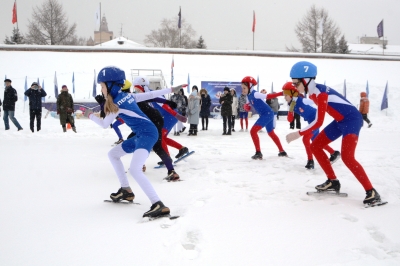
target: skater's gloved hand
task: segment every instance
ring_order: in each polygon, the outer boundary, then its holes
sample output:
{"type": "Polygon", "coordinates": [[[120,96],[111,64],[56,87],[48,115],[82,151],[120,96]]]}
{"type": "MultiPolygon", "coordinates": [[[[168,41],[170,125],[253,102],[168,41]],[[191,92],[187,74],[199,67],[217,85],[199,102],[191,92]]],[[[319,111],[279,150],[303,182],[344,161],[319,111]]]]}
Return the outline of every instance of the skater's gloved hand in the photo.
{"type": "Polygon", "coordinates": [[[97,95],[95,98],[95,99],[100,105],[105,103],[105,99],[103,95],[97,95]]]}
{"type": "Polygon", "coordinates": [[[173,109],[176,109],[177,108],[177,104],[175,102],[167,100],[166,103],[167,104],[173,109]]]}
{"type": "Polygon", "coordinates": [[[249,103],[246,103],[246,105],[245,103],[243,107],[246,112],[249,112],[251,109],[251,107],[249,103]]]}
{"type": "Polygon", "coordinates": [[[289,143],[301,137],[300,133],[298,132],[300,131],[295,131],[297,132],[289,133],[286,137],[286,139],[288,143],[289,143]]]}
{"type": "Polygon", "coordinates": [[[172,89],[172,92],[177,93],[183,88],[188,86],[186,85],[188,84],[184,84],[174,87],[170,88],[172,89]]]}
{"type": "Polygon", "coordinates": [[[186,123],[187,119],[185,116],[181,115],[178,113],[175,115],[175,119],[176,118],[180,121],[186,123]]]}
{"type": "Polygon", "coordinates": [[[88,109],[85,110],[84,115],[86,118],[90,118],[90,115],[94,113],[93,112],[92,110],[88,108],[88,109]]]}
{"type": "Polygon", "coordinates": [[[287,121],[291,123],[293,121],[294,117],[294,113],[292,112],[288,112],[287,119],[287,121]]]}

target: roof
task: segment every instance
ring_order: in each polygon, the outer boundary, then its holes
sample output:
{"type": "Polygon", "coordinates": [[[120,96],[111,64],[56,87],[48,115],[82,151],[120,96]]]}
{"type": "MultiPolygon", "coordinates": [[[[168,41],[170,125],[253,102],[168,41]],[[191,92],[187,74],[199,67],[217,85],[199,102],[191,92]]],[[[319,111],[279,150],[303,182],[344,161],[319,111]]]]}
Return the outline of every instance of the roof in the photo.
{"type": "MultiPolygon", "coordinates": [[[[145,47],[144,45],[140,44],[123,37],[118,37],[114,39],[106,42],[101,43],[101,47],[117,47],[126,48],[145,47]]],[[[100,48],[100,44],[99,44],[95,46],[100,48]]]]}
{"type": "MultiPolygon", "coordinates": [[[[373,55],[382,55],[383,53],[382,49],[382,45],[372,44],[354,44],[348,43],[349,51],[350,49],[350,54],[354,54],[373,55]]],[[[384,55],[389,55],[400,56],[400,45],[386,45],[386,49],[384,51],[384,55]]]]}

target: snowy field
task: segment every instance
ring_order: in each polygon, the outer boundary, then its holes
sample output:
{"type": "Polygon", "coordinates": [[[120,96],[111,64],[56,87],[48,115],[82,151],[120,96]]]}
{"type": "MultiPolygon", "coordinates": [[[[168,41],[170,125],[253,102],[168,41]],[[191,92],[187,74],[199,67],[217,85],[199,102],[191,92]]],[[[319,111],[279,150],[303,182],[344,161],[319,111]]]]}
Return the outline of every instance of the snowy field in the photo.
{"type": "MultiPolygon", "coordinates": [[[[59,86],[65,83],[71,88],[72,70],[81,81],[77,84],[77,97],[87,96],[93,84],[93,70],[111,64],[120,66],[128,72],[130,68],[161,68],[164,74],[170,72],[171,55],[102,54],[11,52],[0,51],[2,62],[0,72],[12,80],[20,95],[15,116],[25,130],[18,132],[10,121],[11,130],[4,131],[4,122],[0,120],[0,265],[266,265],[400,265],[400,177],[399,170],[400,126],[398,82],[400,62],[312,59],[319,68],[318,82],[327,84],[341,92],[346,78],[348,99],[357,106],[360,92],[364,91],[368,79],[370,92],[370,117],[374,126],[362,129],[355,156],[364,167],[374,186],[388,205],[367,209],[361,204],[366,194],[361,185],[340,160],[333,166],[345,192],[349,194],[348,198],[307,196],[306,192],[325,181],[326,177],[317,163],[314,170],[305,170],[306,154],[301,139],[287,145],[284,137],[291,131],[285,116],[277,121],[276,132],[291,158],[279,158],[277,148],[265,132],[259,134],[264,160],[255,162],[250,158],[255,151],[249,132],[236,132],[231,136],[222,136],[222,120],[210,119],[209,131],[200,131],[197,137],[190,137],[185,134],[170,137],[197,152],[177,165],[176,170],[184,182],[167,183],[161,179],[166,176],[166,169],[153,169],[159,159],[153,152],[148,157],[146,174],[163,201],[179,219],[144,222],[141,217],[150,207],[150,202],[131,177],[130,181],[139,205],[131,205],[104,203],[110,193],[118,191],[119,183],[106,154],[117,137],[112,129],[102,129],[87,119],[76,119],[77,133],[70,131],[63,133],[58,120],[51,117],[42,120],[42,131],[33,133],[29,129],[29,115],[27,101],[24,111],[23,90],[26,74],[29,84],[38,78],[46,80],[45,88],[49,95],[54,95],[52,81],[57,70],[59,86]],[[386,81],[389,81],[389,110],[380,111],[380,107],[386,81]]],[[[269,90],[272,81],[276,92],[288,78],[290,68],[299,58],[273,58],[175,55],[175,84],[185,83],[189,71],[192,85],[211,80],[238,81],[246,75],[260,76],[261,87],[269,90]]],[[[331,144],[335,150],[340,150],[340,139],[331,144]]],[[[130,129],[121,125],[122,134],[126,137],[130,129]]],[[[122,161],[128,168],[130,157],[125,156],[122,161]]],[[[249,129],[257,118],[253,117],[249,121],[249,129]]],[[[171,155],[177,155],[177,150],[170,148],[171,155]]],[[[332,120],[328,115],[324,126],[332,120]]],[[[240,129],[237,119],[235,129],[240,129]]]]}

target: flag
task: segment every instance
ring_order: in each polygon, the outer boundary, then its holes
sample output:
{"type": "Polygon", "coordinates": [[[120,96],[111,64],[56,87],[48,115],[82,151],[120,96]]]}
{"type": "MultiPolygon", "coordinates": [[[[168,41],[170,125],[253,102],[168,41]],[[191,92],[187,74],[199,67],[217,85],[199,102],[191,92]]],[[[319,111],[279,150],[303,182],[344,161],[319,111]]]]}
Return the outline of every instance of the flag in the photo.
{"type": "Polygon", "coordinates": [[[74,75],[74,71],[73,73],[72,81],[73,89],[73,94],[75,94],[75,84],[74,75]]]}
{"type": "Polygon", "coordinates": [[[257,76],[257,92],[259,92],[259,76],[257,76]]]}
{"type": "Polygon", "coordinates": [[[17,21],[17,11],[16,2],[14,2],[12,17],[12,24],[15,24],[17,21]]]}
{"type": "MultiPolygon", "coordinates": [[[[27,77],[26,75],[25,84],[25,88],[24,88],[26,92],[27,90],[27,77]]],[[[27,99],[27,97],[25,94],[24,96],[24,101],[28,100],[27,99]]]]}
{"type": "Polygon", "coordinates": [[[383,21],[383,20],[378,24],[377,29],[378,36],[379,38],[384,36],[383,21]]]}
{"type": "Polygon", "coordinates": [[[369,87],[368,82],[367,80],[366,91],[367,96],[369,99],[369,87]]]}
{"type": "Polygon", "coordinates": [[[271,89],[271,93],[275,92],[274,91],[273,87],[273,83],[272,81],[271,89]]]}
{"type": "Polygon", "coordinates": [[[171,70],[171,86],[173,86],[174,75],[173,75],[174,61],[174,57],[172,57],[171,70]]]}
{"type": "Polygon", "coordinates": [[[190,77],[188,72],[188,76],[187,85],[188,83],[187,88],[187,92],[189,95],[190,91],[190,77]]]}
{"type": "Polygon", "coordinates": [[[39,79],[38,77],[37,82],[38,86],[40,84],[39,79]]]}
{"type": "MultiPolygon", "coordinates": [[[[7,75],[5,75],[5,79],[3,80],[7,79],[7,75]]],[[[4,88],[6,86],[4,81],[4,88]]]]}
{"type": "Polygon", "coordinates": [[[256,20],[255,11],[253,11],[253,17],[252,32],[254,33],[255,32],[256,20]]]}
{"type": "Polygon", "coordinates": [[[55,96],[57,99],[58,95],[58,87],[56,73],[55,71],[54,84],[54,90],[55,96]]]}
{"type": "Polygon", "coordinates": [[[100,6],[99,4],[98,8],[95,13],[95,24],[96,28],[99,28],[101,23],[101,17],[100,10],[100,6]]]}
{"type": "Polygon", "coordinates": [[[95,97],[96,97],[96,73],[94,69],[94,78],[93,87],[92,96],[95,97]]]}
{"type": "Polygon", "coordinates": [[[344,80],[343,94],[344,98],[346,98],[346,80],[344,80]]]}
{"type": "Polygon", "coordinates": [[[179,18],[178,23],[178,27],[180,30],[181,26],[181,7],[180,10],[178,14],[179,18]]]}
{"type": "MultiPolygon", "coordinates": [[[[44,80],[42,80],[42,90],[44,90],[44,80]]],[[[42,97],[42,102],[45,102],[45,97],[42,97]]]]}
{"type": "Polygon", "coordinates": [[[385,89],[381,105],[381,110],[387,109],[388,107],[388,84],[387,82],[385,89]]]}

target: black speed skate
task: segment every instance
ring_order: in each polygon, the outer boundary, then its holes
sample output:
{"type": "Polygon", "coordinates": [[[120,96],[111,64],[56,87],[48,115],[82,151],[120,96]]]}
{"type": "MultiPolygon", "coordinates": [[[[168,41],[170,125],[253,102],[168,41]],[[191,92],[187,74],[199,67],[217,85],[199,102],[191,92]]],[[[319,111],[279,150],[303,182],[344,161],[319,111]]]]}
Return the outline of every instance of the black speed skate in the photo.
{"type": "Polygon", "coordinates": [[[263,156],[261,152],[256,152],[255,155],[254,154],[251,158],[255,160],[262,160],[263,158],[263,156]]]}
{"type": "Polygon", "coordinates": [[[279,157],[288,157],[287,153],[284,151],[280,152],[278,154],[279,157]]]}
{"type": "Polygon", "coordinates": [[[180,149],[178,153],[175,157],[177,159],[181,157],[190,151],[188,149],[187,147],[184,147],[180,149]]]}
{"type": "Polygon", "coordinates": [[[126,191],[125,189],[121,188],[115,193],[111,193],[110,198],[115,202],[119,202],[123,200],[130,202],[134,202],[133,201],[135,197],[134,193],[126,191]]]}
{"type": "Polygon", "coordinates": [[[381,198],[379,194],[375,189],[371,189],[371,190],[366,191],[366,197],[363,202],[365,204],[373,204],[377,202],[381,202],[381,198]]]}
{"type": "Polygon", "coordinates": [[[311,170],[309,169],[314,169],[314,162],[311,158],[311,160],[308,160],[306,165],[305,168],[311,170]]]}
{"type": "Polygon", "coordinates": [[[175,181],[179,181],[180,177],[174,170],[169,170],[168,172],[168,176],[163,179],[167,180],[168,182],[175,181]]]}
{"type": "Polygon", "coordinates": [[[340,192],[341,185],[340,184],[339,180],[332,180],[328,179],[325,183],[318,185],[314,188],[316,188],[318,192],[330,191],[334,191],[338,193],[340,192]]]}
{"type": "Polygon", "coordinates": [[[151,206],[150,210],[143,214],[143,217],[156,218],[165,217],[169,216],[170,212],[170,209],[164,205],[161,201],[158,201],[151,206]]]}
{"type": "Polygon", "coordinates": [[[335,153],[331,154],[330,159],[329,159],[331,164],[335,163],[335,162],[341,158],[341,153],[339,151],[335,151],[333,152],[335,153]]]}

